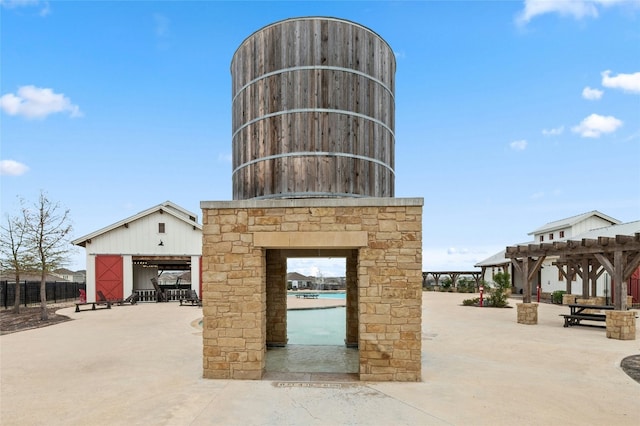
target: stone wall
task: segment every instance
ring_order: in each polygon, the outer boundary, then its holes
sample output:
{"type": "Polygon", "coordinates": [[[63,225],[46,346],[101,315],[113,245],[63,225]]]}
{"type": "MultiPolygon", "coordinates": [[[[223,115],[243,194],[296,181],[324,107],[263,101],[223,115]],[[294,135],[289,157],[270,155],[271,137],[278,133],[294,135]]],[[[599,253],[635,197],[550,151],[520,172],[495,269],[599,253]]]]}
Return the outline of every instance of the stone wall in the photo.
{"type": "Polygon", "coordinates": [[[607,338],[622,340],[636,340],[636,316],[637,312],[633,311],[614,311],[605,311],[606,319],[606,334],[607,338]]]}
{"type": "Polygon", "coordinates": [[[538,323],[538,303],[517,303],[517,323],[522,324],[530,325],[534,325],[538,323]]]}
{"type": "MultiPolygon", "coordinates": [[[[202,202],[203,216],[203,368],[205,378],[260,379],[264,371],[267,330],[271,338],[280,338],[277,325],[283,323],[275,317],[283,314],[276,295],[267,297],[267,284],[271,290],[275,281],[266,273],[281,275],[280,261],[267,258],[266,253],[271,249],[284,250],[293,256],[295,250],[327,249],[358,250],[357,263],[351,258],[349,268],[357,267],[357,337],[352,329],[348,336],[358,338],[361,380],[382,381],[419,381],[421,377],[422,247],[422,199],[364,198],[360,199],[288,200],[251,200],[227,202],[202,202]]],[[[347,326],[355,326],[352,319],[347,326]]]]}

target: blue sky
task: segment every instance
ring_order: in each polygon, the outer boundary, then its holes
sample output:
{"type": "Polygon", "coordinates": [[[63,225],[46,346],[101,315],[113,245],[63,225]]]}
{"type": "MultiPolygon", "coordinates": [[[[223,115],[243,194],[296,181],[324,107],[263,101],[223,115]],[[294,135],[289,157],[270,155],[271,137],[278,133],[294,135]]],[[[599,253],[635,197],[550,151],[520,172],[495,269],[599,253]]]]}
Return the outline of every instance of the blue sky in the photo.
{"type": "MultiPolygon", "coordinates": [[[[231,200],[231,88],[229,67],[234,51],[246,37],[267,24],[291,17],[315,15],[343,17],[371,28],[388,42],[397,56],[396,93],[396,197],[424,197],[423,242],[424,270],[465,270],[508,245],[529,240],[527,233],[548,222],[597,209],[624,222],[640,219],[640,1],[468,1],[286,2],[142,1],[138,2],[1,0],[0,150],[2,213],[17,213],[17,196],[36,201],[40,189],[71,210],[75,239],[169,199],[201,217],[200,200],[231,200]]],[[[298,272],[335,275],[334,262],[299,262],[298,272]]],[[[69,268],[84,269],[84,251],[79,248],[69,268]]]]}

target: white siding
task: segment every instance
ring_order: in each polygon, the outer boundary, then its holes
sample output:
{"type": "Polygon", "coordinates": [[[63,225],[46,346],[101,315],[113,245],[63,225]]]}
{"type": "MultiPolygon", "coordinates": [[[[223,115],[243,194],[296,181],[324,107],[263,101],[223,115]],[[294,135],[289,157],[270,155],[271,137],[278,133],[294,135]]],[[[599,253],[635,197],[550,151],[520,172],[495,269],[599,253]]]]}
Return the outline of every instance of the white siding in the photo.
{"type": "Polygon", "coordinates": [[[93,238],[91,242],[86,244],[87,254],[117,254],[162,256],[179,255],[200,255],[202,248],[202,233],[197,227],[194,231],[193,226],[169,214],[163,214],[156,212],[128,224],[128,227],[123,226],[93,238]],[[165,233],[158,233],[158,223],[165,223],[165,233]],[[162,239],[163,245],[158,246],[162,239]]]}
{"type": "Polygon", "coordinates": [[[591,230],[608,226],[611,226],[611,222],[608,221],[596,216],[592,216],[587,219],[576,224],[572,227],[571,232],[572,236],[574,235],[578,235],[591,230]]]}

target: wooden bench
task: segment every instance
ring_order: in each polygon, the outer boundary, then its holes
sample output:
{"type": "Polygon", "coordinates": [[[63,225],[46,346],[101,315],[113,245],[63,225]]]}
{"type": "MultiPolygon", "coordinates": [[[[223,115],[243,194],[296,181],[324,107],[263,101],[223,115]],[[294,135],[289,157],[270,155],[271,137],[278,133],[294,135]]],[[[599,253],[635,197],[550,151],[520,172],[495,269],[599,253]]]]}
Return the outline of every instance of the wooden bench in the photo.
{"type": "Polygon", "coordinates": [[[561,314],[560,316],[564,317],[564,327],[568,327],[576,325],[588,326],[595,327],[605,327],[605,326],[593,324],[583,324],[580,322],[585,320],[589,321],[606,322],[606,314],[593,314],[581,313],[579,314],[561,314]]]}
{"type": "MultiPolygon", "coordinates": [[[[80,306],[86,306],[90,305],[92,306],[91,310],[95,310],[99,307],[102,309],[111,309],[111,303],[107,301],[108,302],[102,302],[98,301],[100,302],[89,302],[75,303],[76,307],[75,312],[79,312],[81,311],[80,306]]],[[[85,310],[90,310],[88,309],[82,309],[85,310]]]]}

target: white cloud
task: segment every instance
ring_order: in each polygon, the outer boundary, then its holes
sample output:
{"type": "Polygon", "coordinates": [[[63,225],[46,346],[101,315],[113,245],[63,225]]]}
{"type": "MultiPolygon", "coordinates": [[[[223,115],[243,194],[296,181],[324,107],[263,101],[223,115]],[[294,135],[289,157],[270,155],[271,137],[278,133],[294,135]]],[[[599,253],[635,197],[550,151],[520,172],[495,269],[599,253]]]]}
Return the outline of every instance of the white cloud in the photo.
{"type": "Polygon", "coordinates": [[[218,156],[218,160],[219,162],[230,163],[232,162],[232,155],[227,153],[223,154],[224,153],[219,153],[218,156]]]}
{"type": "Polygon", "coordinates": [[[12,160],[0,160],[0,175],[17,176],[23,175],[25,173],[29,170],[29,167],[22,163],[12,160]]]}
{"type": "Polygon", "coordinates": [[[545,194],[542,190],[531,195],[530,196],[531,199],[540,199],[544,197],[545,194]]]}
{"type": "Polygon", "coordinates": [[[48,1],[30,0],[0,0],[0,5],[8,9],[12,9],[22,7],[30,7],[35,6],[42,7],[40,10],[39,15],[43,17],[49,15],[51,11],[50,6],[48,1]]]}
{"type": "Polygon", "coordinates": [[[167,17],[156,13],[153,17],[155,24],[155,32],[158,37],[164,36],[168,33],[170,21],[167,17]]]}
{"type": "Polygon", "coordinates": [[[476,246],[462,249],[458,249],[454,247],[425,247],[423,250],[423,271],[470,271],[475,269],[473,265],[487,258],[504,249],[504,246],[494,246],[490,247],[480,246],[476,246]]]}
{"type": "Polygon", "coordinates": [[[564,131],[564,126],[560,126],[560,127],[549,129],[544,129],[542,130],[542,134],[546,136],[554,136],[561,135],[564,131]]]}
{"type": "Polygon", "coordinates": [[[346,270],[346,260],[343,258],[287,258],[287,272],[297,272],[306,276],[341,277],[345,276],[346,270]]]}
{"type": "Polygon", "coordinates": [[[510,143],[511,150],[512,149],[517,151],[521,151],[526,149],[527,145],[527,141],[525,140],[518,140],[510,143]]]}
{"type": "Polygon", "coordinates": [[[39,88],[32,85],[19,87],[17,94],[9,93],[0,97],[0,108],[6,113],[10,115],[23,116],[27,118],[44,118],[51,114],[63,112],[68,112],[71,117],[80,117],[83,115],[78,106],[71,103],[70,99],[62,94],[54,93],[52,89],[46,88],[39,88]]]}
{"type": "Polygon", "coordinates": [[[516,22],[523,26],[537,16],[552,13],[556,13],[562,16],[570,16],[578,20],[589,17],[596,18],[599,16],[599,11],[602,7],[606,7],[618,4],[628,4],[630,0],[524,0],[524,9],[517,15],[516,22]]]}
{"type": "Polygon", "coordinates": [[[624,124],[622,121],[612,116],[603,116],[596,114],[592,114],[587,117],[578,125],[572,128],[572,132],[580,134],[582,137],[599,138],[602,134],[615,132],[620,127],[624,124]]]}
{"type": "Polygon", "coordinates": [[[640,71],[632,74],[619,74],[616,76],[610,76],[611,72],[609,69],[601,73],[602,77],[602,86],[611,88],[620,89],[626,92],[640,93],[640,71]]]}
{"type": "Polygon", "coordinates": [[[587,86],[583,89],[582,93],[582,97],[585,99],[590,100],[597,100],[601,99],[604,92],[601,90],[591,88],[587,86]]]}

